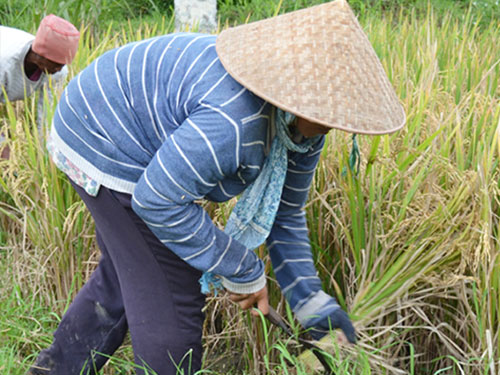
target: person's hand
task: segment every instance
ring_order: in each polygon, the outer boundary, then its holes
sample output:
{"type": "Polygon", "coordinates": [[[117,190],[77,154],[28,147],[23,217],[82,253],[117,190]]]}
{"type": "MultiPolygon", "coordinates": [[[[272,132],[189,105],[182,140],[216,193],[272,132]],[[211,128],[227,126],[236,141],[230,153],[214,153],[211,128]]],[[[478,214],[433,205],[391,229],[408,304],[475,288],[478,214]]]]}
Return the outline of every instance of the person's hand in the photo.
{"type": "MultiPolygon", "coordinates": [[[[238,303],[243,310],[249,309],[255,306],[263,313],[261,314],[267,315],[269,311],[269,307],[267,286],[263,286],[265,287],[255,293],[247,294],[241,294],[233,293],[229,292],[229,297],[231,301],[238,303]]],[[[253,310],[250,312],[255,316],[259,316],[259,311],[253,310]]]]}
{"type": "Polygon", "coordinates": [[[343,332],[347,340],[352,344],[356,344],[356,335],[355,330],[349,317],[345,311],[338,307],[326,317],[313,319],[308,322],[308,327],[312,328],[308,331],[315,340],[319,340],[323,337],[328,334],[330,329],[336,329],[340,328],[343,332]]]}

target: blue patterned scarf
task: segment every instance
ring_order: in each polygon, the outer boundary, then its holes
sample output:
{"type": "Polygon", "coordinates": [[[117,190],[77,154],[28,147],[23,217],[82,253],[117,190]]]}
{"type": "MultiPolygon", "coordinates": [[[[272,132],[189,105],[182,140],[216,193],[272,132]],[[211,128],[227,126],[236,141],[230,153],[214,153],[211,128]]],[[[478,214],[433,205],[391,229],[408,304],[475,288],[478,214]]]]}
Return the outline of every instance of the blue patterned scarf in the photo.
{"type": "MultiPolygon", "coordinates": [[[[276,108],[276,135],[273,139],[270,152],[265,161],[261,172],[257,178],[244,192],[233,209],[227,223],[224,231],[234,239],[240,242],[249,249],[254,249],[263,244],[271,231],[280,202],[288,165],[288,151],[303,153],[307,152],[316,141],[317,137],[311,138],[297,144],[292,141],[289,126],[294,120],[296,116],[276,108]]],[[[204,273],[200,281],[203,293],[208,293],[212,287],[216,291],[220,286],[220,281],[210,273],[204,273]]]]}

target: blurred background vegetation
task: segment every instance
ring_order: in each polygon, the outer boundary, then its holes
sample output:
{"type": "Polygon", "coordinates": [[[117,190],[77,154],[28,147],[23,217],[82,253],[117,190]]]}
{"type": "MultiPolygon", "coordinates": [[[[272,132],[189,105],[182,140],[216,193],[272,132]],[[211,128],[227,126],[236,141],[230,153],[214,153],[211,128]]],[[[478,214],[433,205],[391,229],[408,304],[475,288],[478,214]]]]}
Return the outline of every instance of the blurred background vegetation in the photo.
{"type": "MultiPolygon", "coordinates": [[[[53,13],[65,18],[76,25],[83,25],[90,30],[99,29],[106,29],[110,23],[118,24],[128,20],[141,20],[141,22],[158,19],[163,17],[170,18],[173,13],[174,4],[173,0],[57,0],[0,0],[0,24],[14,26],[28,31],[35,32],[38,24],[45,15],[53,13]]],[[[436,11],[438,15],[448,13],[457,18],[463,18],[469,10],[472,15],[473,19],[483,25],[489,24],[491,20],[500,19],[500,5],[499,0],[352,0],[348,2],[359,17],[367,13],[374,14],[388,12],[398,15],[416,11],[422,14],[426,12],[429,7],[436,11]]],[[[218,14],[222,25],[227,24],[231,25],[266,18],[274,15],[278,1],[260,0],[218,0],[218,14]]],[[[309,6],[326,2],[326,0],[285,0],[281,2],[280,12],[287,12],[309,6]]]]}

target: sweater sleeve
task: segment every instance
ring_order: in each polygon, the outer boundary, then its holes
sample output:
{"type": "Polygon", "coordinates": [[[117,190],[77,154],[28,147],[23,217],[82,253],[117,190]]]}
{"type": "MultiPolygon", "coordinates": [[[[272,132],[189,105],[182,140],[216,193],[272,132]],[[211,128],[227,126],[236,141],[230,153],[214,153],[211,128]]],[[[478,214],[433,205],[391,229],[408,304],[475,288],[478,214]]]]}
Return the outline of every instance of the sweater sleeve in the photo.
{"type": "Polygon", "coordinates": [[[132,207],[164,245],[193,267],[205,272],[210,272],[222,276],[230,281],[233,288],[225,287],[236,293],[249,293],[261,289],[265,284],[264,267],[262,262],[254,253],[216,227],[204,209],[196,202],[217,186],[224,177],[235,173],[239,167],[240,147],[239,129],[235,121],[216,108],[207,105],[195,113],[190,115],[168,138],[154,156],[137,184],[133,194],[132,207]]]}
{"type": "Polygon", "coordinates": [[[324,137],[321,137],[310,152],[302,154],[294,153],[290,155],[286,179],[277,216],[270,235],[266,241],[276,277],[284,295],[301,323],[305,325],[312,316],[321,311],[321,315],[330,313],[330,306],[334,309],[338,307],[335,299],[324,293],[313,261],[304,208],[308,195],[314,174],[324,142],[324,137]]]}

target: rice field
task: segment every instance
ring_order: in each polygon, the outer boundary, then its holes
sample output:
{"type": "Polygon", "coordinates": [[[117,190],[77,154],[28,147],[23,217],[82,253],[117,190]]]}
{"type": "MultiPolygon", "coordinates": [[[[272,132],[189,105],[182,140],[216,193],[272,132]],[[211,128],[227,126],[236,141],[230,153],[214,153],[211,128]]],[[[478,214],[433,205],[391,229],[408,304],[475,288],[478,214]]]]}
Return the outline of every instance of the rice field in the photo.
{"type": "MultiPolygon", "coordinates": [[[[308,221],[315,260],[325,291],[336,295],[353,320],[361,340],[353,347],[329,345],[328,354],[337,374],[446,374],[497,375],[500,371],[500,142],[500,24],[496,18],[480,23],[469,8],[459,17],[453,12],[439,12],[430,5],[416,10],[374,12],[362,11],[360,19],[407,113],[407,126],[395,134],[375,137],[357,136],[362,160],[357,173],[348,167],[352,136],[335,130],[329,134],[307,206],[308,221]]],[[[0,374],[23,375],[40,349],[51,343],[51,333],[73,297],[91,273],[99,258],[90,216],[64,176],[50,163],[43,140],[56,104],[48,108],[43,134],[36,131],[36,97],[0,106],[0,127],[8,137],[12,159],[0,163],[0,374]]],[[[298,357],[301,351],[295,341],[264,321],[241,311],[223,295],[210,297],[206,306],[204,374],[311,374],[298,357]]],[[[82,29],[81,47],[70,69],[70,79],[103,52],[127,42],[173,31],[173,19],[156,15],[151,18],[82,29]]],[[[267,263],[271,304],[291,322],[296,333],[300,332],[276,285],[265,247],[257,250],[267,263]]],[[[128,343],[114,355],[102,374],[133,374],[132,350],[128,343]]],[[[222,227],[231,209],[231,204],[205,206],[215,221],[222,227]]],[[[232,22],[221,21],[221,25],[246,21],[236,14],[232,22]]],[[[273,11],[283,2],[273,1],[273,11]]]]}

